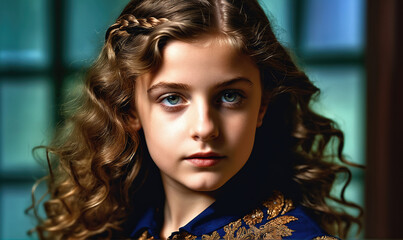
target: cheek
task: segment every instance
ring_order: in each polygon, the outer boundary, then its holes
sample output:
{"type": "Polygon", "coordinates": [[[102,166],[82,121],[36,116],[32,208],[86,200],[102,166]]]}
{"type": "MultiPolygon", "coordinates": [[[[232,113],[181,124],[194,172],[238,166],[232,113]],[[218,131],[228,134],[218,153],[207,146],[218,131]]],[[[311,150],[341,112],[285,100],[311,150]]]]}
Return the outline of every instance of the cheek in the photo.
{"type": "Polygon", "coordinates": [[[241,114],[237,116],[231,116],[230,121],[225,124],[225,130],[227,137],[227,141],[230,143],[231,147],[235,149],[238,153],[244,152],[249,153],[253,146],[256,128],[256,119],[254,111],[253,112],[249,112],[241,114]]]}
{"type": "Polygon", "coordinates": [[[145,134],[146,141],[150,154],[153,159],[158,159],[163,156],[168,157],[174,148],[175,149],[180,143],[180,137],[183,131],[180,124],[176,121],[172,121],[159,115],[158,117],[152,116],[146,120],[143,125],[144,134],[145,134]]]}
{"type": "Polygon", "coordinates": [[[233,145],[236,149],[237,154],[241,155],[248,158],[252,150],[254,143],[258,117],[260,105],[260,95],[257,89],[249,103],[246,107],[244,112],[241,112],[235,117],[229,119],[233,121],[228,126],[227,132],[231,135],[232,141],[234,141],[233,145]]]}
{"type": "Polygon", "coordinates": [[[143,128],[144,130],[145,140],[149,153],[151,157],[159,169],[160,168],[167,168],[163,166],[169,166],[167,161],[163,161],[163,159],[169,158],[169,149],[173,147],[168,144],[172,143],[172,139],[170,142],[170,136],[161,125],[152,125],[152,122],[149,126],[156,126],[151,128],[144,126],[143,128]]]}

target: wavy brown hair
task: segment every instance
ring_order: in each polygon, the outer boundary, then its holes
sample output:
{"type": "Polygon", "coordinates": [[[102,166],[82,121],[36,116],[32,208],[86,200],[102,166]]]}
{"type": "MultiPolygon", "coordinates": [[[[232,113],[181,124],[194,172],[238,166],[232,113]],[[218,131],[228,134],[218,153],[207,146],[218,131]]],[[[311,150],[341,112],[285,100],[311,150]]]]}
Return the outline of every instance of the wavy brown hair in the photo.
{"type": "MultiPolygon", "coordinates": [[[[310,106],[313,99],[319,91],[295,64],[286,50],[277,40],[267,17],[256,0],[133,0],[126,7],[116,22],[108,29],[104,46],[98,58],[88,72],[83,92],[76,110],[70,115],[50,146],[46,147],[50,171],[46,178],[50,197],[45,203],[46,218],[40,221],[35,229],[41,238],[62,239],[106,238],[127,237],[126,223],[130,217],[142,211],[142,205],[147,201],[145,192],[159,182],[156,168],[149,157],[142,132],[133,130],[131,122],[134,105],[134,88],[137,77],[142,74],[157,69],[161,62],[163,49],[167,42],[174,40],[189,41],[207,34],[218,34],[243,53],[249,55],[259,68],[265,98],[269,103],[263,126],[258,129],[252,159],[259,169],[275,169],[266,180],[275,188],[284,192],[309,209],[313,217],[329,232],[344,237],[353,223],[361,224],[359,218],[334,209],[327,201],[332,200],[342,205],[355,208],[362,212],[360,207],[344,200],[344,190],[352,177],[342,153],[344,140],[343,133],[337,129],[333,121],[314,112],[310,106]],[[334,181],[340,173],[346,174],[348,178],[339,197],[330,195],[334,181]]],[[[34,210],[39,206],[33,203],[34,210]]]]}

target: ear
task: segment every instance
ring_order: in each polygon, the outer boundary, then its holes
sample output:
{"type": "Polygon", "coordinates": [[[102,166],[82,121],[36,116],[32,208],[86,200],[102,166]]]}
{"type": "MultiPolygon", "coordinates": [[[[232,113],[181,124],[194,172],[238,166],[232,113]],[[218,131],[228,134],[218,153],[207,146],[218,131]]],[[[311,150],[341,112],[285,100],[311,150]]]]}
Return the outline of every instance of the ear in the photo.
{"type": "Polygon", "coordinates": [[[132,111],[130,114],[129,120],[128,122],[130,129],[132,129],[134,131],[139,131],[141,128],[141,122],[139,116],[138,118],[138,113],[136,111],[132,111]]]}
{"type": "Polygon", "coordinates": [[[257,127],[260,127],[263,123],[263,119],[267,110],[267,109],[269,102],[269,96],[267,95],[262,97],[261,106],[260,105],[257,121],[257,127]]]}

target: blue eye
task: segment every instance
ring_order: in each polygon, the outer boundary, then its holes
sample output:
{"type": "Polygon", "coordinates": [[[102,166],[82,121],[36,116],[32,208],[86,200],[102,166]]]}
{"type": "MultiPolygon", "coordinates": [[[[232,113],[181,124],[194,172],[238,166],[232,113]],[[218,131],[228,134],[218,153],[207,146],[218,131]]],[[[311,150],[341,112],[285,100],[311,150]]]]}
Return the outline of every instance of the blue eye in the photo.
{"type": "Polygon", "coordinates": [[[170,95],[166,97],[161,101],[166,105],[176,105],[180,103],[181,103],[182,99],[180,96],[174,95],[170,95]]]}
{"type": "Polygon", "coordinates": [[[230,91],[226,91],[228,92],[224,92],[221,98],[222,102],[227,103],[236,103],[240,101],[241,100],[241,96],[238,92],[230,91]]]}

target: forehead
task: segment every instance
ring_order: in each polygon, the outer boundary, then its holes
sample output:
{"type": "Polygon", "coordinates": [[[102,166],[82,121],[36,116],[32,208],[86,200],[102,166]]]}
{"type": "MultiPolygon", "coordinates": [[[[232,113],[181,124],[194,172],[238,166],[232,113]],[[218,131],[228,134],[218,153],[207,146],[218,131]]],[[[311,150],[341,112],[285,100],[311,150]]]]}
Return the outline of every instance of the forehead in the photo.
{"type": "Polygon", "coordinates": [[[175,40],[168,42],[162,51],[162,62],[159,68],[151,73],[145,74],[148,77],[145,77],[148,86],[161,81],[166,82],[176,82],[188,84],[205,83],[217,83],[236,78],[245,78],[257,81],[260,81],[260,77],[259,70],[249,56],[244,54],[235,46],[221,37],[211,36],[206,36],[192,41],[183,41],[175,40]]]}

